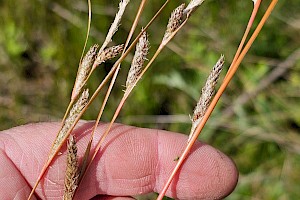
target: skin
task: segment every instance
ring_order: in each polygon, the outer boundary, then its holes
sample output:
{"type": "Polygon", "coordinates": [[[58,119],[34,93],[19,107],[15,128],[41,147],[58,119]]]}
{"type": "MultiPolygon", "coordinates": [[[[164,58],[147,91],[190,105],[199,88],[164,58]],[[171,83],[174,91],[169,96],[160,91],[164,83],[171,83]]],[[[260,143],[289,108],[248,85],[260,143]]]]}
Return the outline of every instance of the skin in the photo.
{"type": "MultiPolygon", "coordinates": [[[[83,180],[77,193],[75,199],[116,199],[120,200],[133,199],[130,196],[152,192],[159,192],[163,186],[176,163],[175,159],[179,156],[186,144],[187,136],[181,134],[158,130],[138,128],[115,123],[104,144],[83,180]]],[[[59,128],[60,123],[39,123],[21,126],[0,132],[0,199],[25,199],[29,194],[46,159],[51,145],[59,128]]],[[[173,181],[167,193],[168,196],[177,199],[221,199],[231,193],[235,188],[238,178],[238,172],[232,160],[215,148],[198,141],[180,171],[173,181]]],[[[62,199],[65,165],[66,159],[64,155],[66,150],[65,146],[47,172],[37,189],[35,195],[35,199],[62,199]]],[[[77,141],[79,158],[82,158],[85,146],[87,144],[93,123],[80,122],[73,132],[77,141]]],[[[93,145],[99,140],[100,134],[104,132],[106,124],[100,124],[97,130],[93,145]]]]}

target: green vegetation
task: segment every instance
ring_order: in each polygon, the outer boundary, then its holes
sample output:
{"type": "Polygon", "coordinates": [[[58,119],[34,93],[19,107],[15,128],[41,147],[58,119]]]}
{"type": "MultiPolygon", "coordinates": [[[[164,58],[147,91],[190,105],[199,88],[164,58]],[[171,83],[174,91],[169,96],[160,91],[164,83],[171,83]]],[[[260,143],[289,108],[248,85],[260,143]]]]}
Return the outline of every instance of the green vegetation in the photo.
{"type": "MultiPolygon", "coordinates": [[[[299,105],[300,85],[300,41],[299,37],[300,21],[300,5],[298,0],[281,0],[257,39],[212,115],[200,138],[230,156],[236,163],[240,172],[239,183],[234,193],[226,199],[300,199],[299,185],[300,175],[300,109],[299,105]]],[[[47,121],[57,121],[62,118],[70,97],[86,33],[87,13],[86,1],[15,0],[17,1],[0,1],[0,130],[32,122],[47,121]]],[[[236,1],[208,0],[193,15],[187,25],[159,56],[129,99],[134,104],[126,103],[120,115],[118,122],[145,127],[164,129],[188,134],[191,125],[188,115],[192,113],[207,75],[221,53],[225,54],[228,66],[241,38],[252,9],[252,1],[236,1]],[[158,123],[162,117],[166,123],[158,123]]],[[[93,15],[91,35],[89,45],[102,42],[117,9],[118,1],[93,1],[93,15]]],[[[122,69],[102,119],[108,123],[123,92],[130,59],[122,63],[122,69]]],[[[172,9],[179,5],[178,1],[171,1],[167,8],[168,12],[164,12],[149,30],[149,37],[153,50],[159,44],[172,9]]],[[[132,1],[113,42],[118,44],[123,42],[133,20],[138,1],[132,1]]],[[[96,88],[114,62],[110,61],[100,66],[92,77],[89,88],[96,88]]],[[[147,5],[139,29],[147,22],[164,1],[153,0],[147,5]]],[[[96,118],[102,96],[93,103],[83,118],[92,120],[96,118]]],[[[269,1],[264,1],[262,6],[263,10],[269,1]]]]}

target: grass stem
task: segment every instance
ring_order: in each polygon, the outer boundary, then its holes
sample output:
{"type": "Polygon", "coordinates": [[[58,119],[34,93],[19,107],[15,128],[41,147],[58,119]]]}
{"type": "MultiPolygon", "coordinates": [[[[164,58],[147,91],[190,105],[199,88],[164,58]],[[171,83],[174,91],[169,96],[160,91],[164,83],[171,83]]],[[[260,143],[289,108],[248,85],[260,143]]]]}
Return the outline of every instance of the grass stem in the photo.
{"type": "MultiPolygon", "coordinates": [[[[90,150],[94,135],[97,127],[99,123],[105,107],[113,87],[116,79],[118,75],[119,69],[120,71],[120,65],[122,64],[119,64],[114,74],[108,89],[99,112],[95,123],[91,134],[90,139],[88,144],[84,155],[83,162],[81,169],[80,177],[79,178],[79,182],[81,182],[82,177],[86,170],[88,160],[90,152],[90,150]]],[[[124,47],[122,55],[124,54],[126,49],[135,30],[142,13],[146,4],[147,0],[142,0],[137,13],[134,21],[128,36],[125,44],[124,47]]]]}
{"type": "Polygon", "coordinates": [[[187,157],[193,145],[197,139],[201,132],[204,126],[211,114],[221,96],[225,90],[227,86],[237,70],[244,57],[252,45],[272,11],[276,5],[278,1],[279,0],[272,0],[272,1],[265,13],[259,24],[252,35],[245,47],[242,51],[240,55],[237,59],[235,63],[232,67],[232,69],[224,79],[224,80],[217,93],[213,99],[204,116],[202,120],[199,124],[195,131],[195,133],[191,139],[191,140],[187,145],[179,159],[176,165],[167,181],[159,195],[157,199],[158,200],[162,200],[175,175],[176,175],[178,171],[187,157]]]}
{"type": "Polygon", "coordinates": [[[245,31],[241,41],[239,45],[238,50],[236,52],[233,60],[226,75],[230,72],[231,68],[235,63],[240,54],[245,42],[248,35],[253,24],[255,18],[257,14],[257,12],[260,6],[261,2],[261,0],[257,0],[254,4],[254,7],[248,23],[245,31]]]}

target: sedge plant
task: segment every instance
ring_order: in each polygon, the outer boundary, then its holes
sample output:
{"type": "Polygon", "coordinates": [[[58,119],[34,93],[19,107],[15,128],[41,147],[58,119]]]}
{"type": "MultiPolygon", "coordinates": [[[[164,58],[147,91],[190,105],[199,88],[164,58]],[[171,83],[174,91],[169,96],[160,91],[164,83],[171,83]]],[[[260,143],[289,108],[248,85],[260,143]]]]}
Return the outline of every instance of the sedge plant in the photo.
{"type": "MultiPolygon", "coordinates": [[[[183,29],[185,25],[198,7],[204,3],[204,0],[191,0],[187,5],[181,4],[172,11],[166,30],[158,47],[152,57],[148,60],[148,55],[150,44],[147,33],[148,28],[163,10],[166,6],[169,0],[164,3],[153,17],[137,35],[137,37],[130,43],[132,37],[135,31],[147,3],[147,0],[142,0],[125,43],[108,47],[120,25],[121,20],[126,8],[130,4],[130,0],[120,0],[119,9],[103,43],[100,48],[98,44],[93,45],[88,51],[85,56],[81,58],[70,101],[62,121],[61,127],[51,148],[47,159],[28,198],[31,199],[38,185],[57,154],[67,140],[67,165],[65,178],[63,199],[73,199],[76,191],[94,159],[101,149],[101,146],[106,137],[110,132],[112,126],[129,96],[158,56],[179,31],[183,29]],[[135,46],[135,51],[129,72],[126,80],[124,93],[108,126],[93,150],[91,147],[95,132],[120,70],[121,63],[135,46]],[[72,132],[79,120],[110,79],[110,83],[103,101],[97,118],[90,136],[82,163],[78,162],[76,139],[72,134],[72,132]],[[120,56],[114,64],[110,71],[89,98],[90,91],[86,85],[92,73],[104,62],[118,56],[120,56]]],[[[178,160],[177,164],[159,195],[157,199],[162,199],[166,193],[174,177],[184,162],[196,140],[221,96],[225,90],[261,29],[277,3],[277,0],[273,0],[269,6],[259,24],[245,46],[244,45],[253,23],[261,3],[261,0],[256,0],[247,26],[239,46],[223,81],[215,95],[215,88],[225,62],[223,54],[216,63],[207,79],[206,83],[202,90],[202,94],[196,106],[192,120],[192,126],[187,144],[178,160]]],[[[91,20],[91,2],[88,0],[89,16],[87,36],[84,47],[86,46],[90,28],[91,20]]]]}

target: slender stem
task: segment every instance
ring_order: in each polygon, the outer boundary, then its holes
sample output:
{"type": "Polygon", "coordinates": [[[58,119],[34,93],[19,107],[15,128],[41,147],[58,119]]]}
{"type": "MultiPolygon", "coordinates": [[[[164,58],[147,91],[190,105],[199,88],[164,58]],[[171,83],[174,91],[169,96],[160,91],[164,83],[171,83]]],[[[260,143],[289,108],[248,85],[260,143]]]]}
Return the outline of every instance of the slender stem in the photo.
{"type": "Polygon", "coordinates": [[[167,4],[170,0],[166,0],[164,4],[162,6],[153,17],[145,27],[138,35],[125,52],[115,63],[110,71],[107,75],[103,80],[94,93],[90,101],[93,101],[96,97],[100,91],[106,83],[110,77],[112,77],[119,64],[122,62],[129,53],[134,46],[135,46],[139,39],[139,38],[143,33],[143,32],[147,30],[148,28],[154,21],[159,15],[166,6],[167,4]]]}
{"type": "MultiPolygon", "coordinates": [[[[100,84],[90,99],[90,100],[87,105],[84,109],[80,115],[80,117],[94,100],[99,93],[100,91],[103,87],[108,81],[111,76],[116,75],[115,71],[118,70],[118,67],[120,64],[129,53],[134,46],[135,46],[143,32],[147,30],[148,28],[154,21],[159,15],[166,6],[167,4],[170,0],[166,0],[165,2],[160,8],[157,12],[148,23],[145,27],[138,35],[128,48],[115,63],[111,70],[110,71],[100,84]]],[[[90,163],[87,166],[84,172],[83,174],[82,172],[80,179],[78,180],[82,180],[91,163],[92,159],[91,159],[90,163]]],[[[104,103],[101,108],[100,113],[103,112],[105,106],[104,105],[103,107],[104,103]]],[[[89,143],[87,148],[89,148],[91,147],[91,143],[89,143]]],[[[108,97],[110,95],[106,95],[108,99],[108,97]]],[[[97,116],[101,116],[103,114],[101,114],[97,116]]],[[[95,128],[97,126],[94,126],[94,130],[95,128]]]]}
{"type": "Polygon", "coordinates": [[[229,72],[230,72],[231,68],[235,63],[240,54],[241,51],[243,47],[247,37],[253,24],[255,18],[258,10],[260,6],[261,2],[261,0],[257,0],[255,4],[254,2],[254,5],[251,16],[250,17],[248,24],[241,41],[239,45],[238,50],[237,50],[233,60],[226,75],[226,77],[229,72]]]}
{"type": "Polygon", "coordinates": [[[92,9],[91,0],[87,0],[88,4],[88,19],[87,32],[86,36],[83,50],[81,55],[80,62],[80,64],[83,58],[84,54],[87,44],[89,36],[91,25],[92,13],[92,9]]]}
{"type": "MultiPolygon", "coordinates": [[[[107,102],[110,95],[110,91],[112,90],[113,84],[110,84],[108,90],[106,94],[99,112],[91,134],[89,142],[85,151],[85,152],[82,165],[80,172],[79,181],[78,185],[80,184],[83,177],[87,169],[88,157],[89,159],[90,151],[94,135],[97,127],[99,123],[105,108],[107,102]]],[[[111,83],[115,80],[118,74],[118,72],[120,68],[117,68],[113,77],[111,83]]]]}
{"type": "MultiPolygon", "coordinates": [[[[80,61],[81,64],[82,58],[83,58],[87,43],[90,31],[91,22],[92,14],[91,8],[92,10],[91,0],[87,0],[88,4],[88,20],[87,31],[84,45],[81,56],[80,61]]],[[[28,199],[29,200],[31,199],[35,191],[35,190],[39,183],[43,175],[50,164],[52,160],[48,159],[45,165],[44,165],[42,170],[34,186],[31,191],[29,196],[28,199]]],[[[63,118],[61,123],[61,127],[59,131],[61,131],[62,128],[70,110],[75,101],[76,98],[71,98],[71,99],[66,110],[63,118]]],[[[77,80],[77,77],[76,78],[77,80]]]]}
{"type": "MultiPolygon", "coordinates": [[[[86,149],[84,157],[80,175],[79,179],[79,183],[80,183],[84,173],[85,173],[86,168],[91,146],[96,129],[99,123],[103,113],[105,107],[107,102],[110,95],[120,69],[120,64],[119,64],[115,72],[108,89],[99,112],[95,123],[91,134],[89,142],[86,149]]],[[[136,16],[128,36],[125,45],[122,53],[123,55],[128,45],[140,18],[143,10],[147,1],[148,0],[142,0],[138,10],[138,12],[136,16]]]]}
{"type": "MultiPolygon", "coordinates": [[[[40,181],[44,175],[47,170],[49,166],[64,143],[80,119],[84,111],[83,110],[75,120],[73,124],[68,131],[62,140],[62,141],[57,148],[53,154],[51,150],[50,150],[48,158],[41,171],[34,186],[33,187],[29,196],[28,199],[29,200],[31,199],[34,193],[34,192],[38,185],[40,181]]],[[[54,143],[53,141],[52,148],[54,143]]],[[[86,107],[85,108],[86,110],[86,107]]]]}
{"type": "MultiPolygon", "coordinates": [[[[187,17],[182,23],[169,37],[169,38],[162,42],[153,56],[141,73],[140,73],[135,82],[134,85],[138,84],[137,83],[142,77],[149,68],[154,61],[160,53],[165,47],[174,37],[178,32],[186,23],[190,15],[187,15],[187,17]]],[[[127,91],[126,90],[125,94],[128,93],[127,96],[129,95],[134,87],[132,87],[127,91]]]]}
{"type": "Polygon", "coordinates": [[[148,28],[158,16],[166,6],[167,4],[170,0],[166,0],[166,1],[153,17],[145,27],[138,35],[126,51],[121,56],[116,62],[113,66],[109,73],[98,87],[91,98],[91,100],[95,100],[94,99],[98,94],[103,87],[105,85],[103,84],[105,81],[105,84],[108,80],[113,74],[116,70],[119,65],[129,53],[131,49],[135,46],[138,41],[140,37],[148,28]]]}
{"type": "MultiPolygon", "coordinates": [[[[102,106],[99,113],[92,132],[91,137],[92,138],[99,122],[102,114],[107,102],[116,79],[119,71],[120,69],[120,63],[114,73],[114,75],[111,82],[106,94],[104,101],[103,100],[102,106]]],[[[143,10],[147,1],[148,0],[142,0],[137,14],[134,21],[129,34],[126,41],[122,54],[123,56],[132,36],[137,25],[143,10]]]]}
{"type": "MultiPolygon", "coordinates": [[[[88,4],[88,20],[87,31],[84,45],[81,56],[80,61],[81,64],[84,54],[87,44],[90,32],[91,23],[92,15],[92,9],[91,0],[87,0],[88,4]]],[[[63,118],[62,121],[62,125],[61,125],[62,127],[70,110],[75,101],[76,98],[72,98],[71,96],[71,99],[65,113],[63,118]]],[[[76,79],[77,79],[78,75],[77,73],[76,79]]],[[[74,81],[76,82],[76,80],[74,81]]],[[[74,91],[74,88],[73,89],[74,91]]]]}
{"type": "Polygon", "coordinates": [[[126,98],[123,97],[117,108],[113,117],[108,127],[105,132],[101,137],[101,138],[98,143],[93,154],[89,163],[87,169],[89,168],[91,164],[98,152],[101,146],[101,145],[105,139],[109,132],[113,124],[121,110],[125,102],[126,98]]]}
{"type": "MultiPolygon", "coordinates": [[[[148,23],[145,27],[138,35],[125,52],[116,62],[112,68],[109,73],[98,87],[96,91],[94,92],[95,96],[93,96],[93,99],[97,96],[99,92],[103,87],[105,85],[101,84],[104,82],[106,83],[110,77],[112,77],[113,74],[118,66],[125,58],[138,41],[139,37],[141,36],[143,32],[147,30],[148,28],[154,21],[159,15],[166,6],[170,0],[166,0],[165,2],[160,8],[157,12],[148,23]]],[[[96,68],[97,66],[95,61],[91,70],[86,79],[82,85],[85,85],[89,79],[93,72],[96,68]]]]}
{"type": "MultiPolygon", "coordinates": [[[[90,32],[92,16],[92,9],[91,0],[87,0],[88,4],[88,23],[86,36],[84,45],[81,56],[79,64],[81,64],[87,44],[90,32]]],[[[75,84],[74,85],[71,96],[71,102],[73,102],[74,102],[77,97],[77,95],[74,95],[75,84]]],[[[78,76],[79,70],[78,70],[75,82],[76,83],[77,82],[77,78],[78,76]]],[[[85,84],[87,82],[85,82],[80,89],[81,90],[85,84]]],[[[69,104],[68,108],[72,105],[69,104]]],[[[65,114],[64,118],[64,120],[66,116],[65,114]]],[[[66,110],[69,111],[68,109],[66,110]]]]}
{"type": "Polygon", "coordinates": [[[247,37],[253,24],[253,22],[256,16],[258,10],[260,6],[261,0],[257,0],[256,4],[255,2],[254,4],[254,8],[253,8],[251,16],[247,25],[247,27],[245,31],[241,41],[239,45],[238,50],[237,50],[233,60],[226,75],[230,72],[230,70],[231,66],[235,63],[243,47],[247,37]]]}
{"type": "MultiPolygon", "coordinates": [[[[102,144],[109,132],[113,124],[117,118],[122,108],[130,93],[129,91],[129,93],[125,93],[118,106],[110,123],[104,134],[103,134],[98,142],[93,154],[87,166],[85,171],[82,176],[84,176],[86,171],[87,171],[92,163],[92,162],[96,156],[100,149],[102,144]]],[[[156,52],[155,54],[149,62],[150,63],[152,63],[162,49],[160,47],[156,52]]],[[[133,87],[129,88],[132,90],[133,87]]]]}
{"type": "MultiPolygon", "coordinates": [[[[92,162],[96,156],[101,147],[102,144],[109,132],[112,126],[119,114],[125,102],[132,91],[134,87],[144,74],[146,72],[157,57],[167,44],[176,34],[184,25],[187,22],[188,18],[188,16],[183,23],[179,26],[177,30],[173,32],[167,40],[161,43],[157,50],[151,59],[141,73],[137,78],[135,84],[134,82],[133,86],[126,90],[123,97],[120,102],[109,125],[105,132],[101,137],[97,144],[96,149],[95,147],[94,153],[90,160],[89,164],[87,166],[86,171],[88,170],[92,162]]],[[[189,16],[191,15],[186,15],[189,16]]]]}
{"type": "Polygon", "coordinates": [[[169,178],[158,197],[157,200],[162,200],[175,175],[176,175],[181,166],[188,155],[193,145],[197,139],[204,126],[212,112],[218,101],[221,96],[225,90],[227,86],[237,70],[244,57],[248,51],[261,30],[266,21],[270,15],[272,11],[276,5],[278,1],[279,0],[272,0],[272,1],[264,15],[262,19],[249,40],[245,47],[236,61],[231,70],[224,80],[217,93],[213,99],[207,111],[195,131],[195,133],[191,139],[190,143],[188,143],[176,165],[171,174],[169,178]]]}
{"type": "Polygon", "coordinates": [[[64,116],[62,120],[61,126],[63,126],[64,123],[66,119],[71,108],[75,101],[75,99],[72,99],[69,103],[69,104],[65,112],[64,116]]]}

